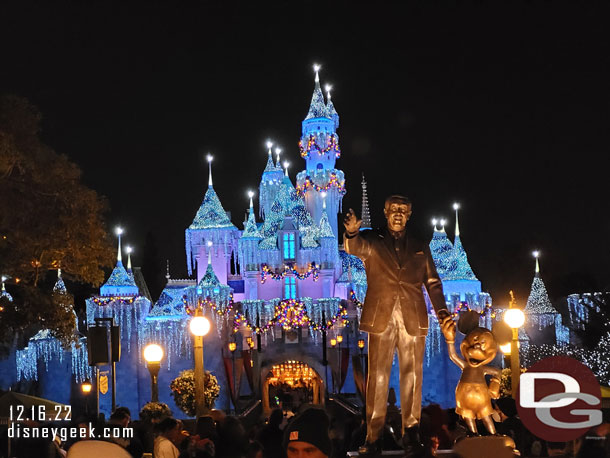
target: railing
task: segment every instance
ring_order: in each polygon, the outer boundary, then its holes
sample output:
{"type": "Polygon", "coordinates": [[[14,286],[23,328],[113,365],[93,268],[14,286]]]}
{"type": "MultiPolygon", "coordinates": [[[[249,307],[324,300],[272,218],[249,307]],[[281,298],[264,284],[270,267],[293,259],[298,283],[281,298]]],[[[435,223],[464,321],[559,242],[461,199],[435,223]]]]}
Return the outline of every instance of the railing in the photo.
{"type": "Polygon", "coordinates": [[[331,395],[333,396],[329,397],[329,401],[331,401],[335,403],[350,413],[354,415],[360,415],[361,413],[359,408],[350,402],[336,395],[331,395]]]}

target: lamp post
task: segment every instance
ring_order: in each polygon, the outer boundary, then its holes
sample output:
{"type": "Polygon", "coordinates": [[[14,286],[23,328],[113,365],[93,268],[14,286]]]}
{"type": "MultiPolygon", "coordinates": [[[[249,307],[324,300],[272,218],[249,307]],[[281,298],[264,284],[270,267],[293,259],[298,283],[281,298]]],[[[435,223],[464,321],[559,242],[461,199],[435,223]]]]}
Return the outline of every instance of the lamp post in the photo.
{"type": "Polygon", "coordinates": [[[92,384],[87,378],[81,385],[81,389],[85,397],[85,415],[88,416],[89,411],[88,407],[89,401],[89,395],[92,389],[92,384]]]}
{"type": "Polygon", "coordinates": [[[158,402],[158,376],[160,368],[160,362],[163,357],[163,351],[162,347],[156,344],[150,344],[145,347],[143,352],[151,378],[151,402],[158,402]]]}
{"type": "Polygon", "coordinates": [[[362,339],[359,339],[357,343],[360,352],[360,356],[362,361],[363,372],[364,370],[364,359],[363,350],[365,346],[365,340],[361,338],[362,339]]]}
{"type": "Polygon", "coordinates": [[[336,338],[338,346],[338,366],[339,376],[338,385],[338,389],[339,395],[341,392],[341,379],[342,359],[341,348],[341,344],[343,340],[343,337],[340,333],[336,338]]]}
{"type": "Polygon", "coordinates": [[[505,368],[509,367],[510,363],[511,350],[512,342],[507,343],[499,346],[500,350],[503,354],[503,368],[505,368]]]}
{"type": "Polygon", "coordinates": [[[361,338],[357,341],[357,345],[359,349],[360,355],[360,359],[362,368],[363,384],[365,389],[366,389],[367,379],[366,368],[364,356],[363,352],[365,345],[365,340],[361,338]]]}
{"type": "Polygon", "coordinates": [[[204,415],[208,410],[205,403],[204,380],[204,365],[203,338],[209,331],[211,326],[209,320],[203,316],[201,308],[197,308],[194,316],[190,322],[189,328],[194,337],[194,342],[193,346],[195,363],[194,373],[195,383],[195,391],[196,413],[197,418],[204,415]]]}
{"type": "MultiPolygon", "coordinates": [[[[334,394],[336,390],[336,382],[334,374],[335,372],[331,365],[331,372],[333,375],[332,380],[333,378],[333,388],[332,390],[334,394]]],[[[333,338],[330,340],[331,348],[335,348],[337,344],[337,340],[336,338],[333,338]]]]}
{"type": "Polygon", "coordinates": [[[520,374],[519,348],[518,329],[525,323],[525,316],[522,310],[516,307],[516,303],[513,292],[510,292],[511,298],[509,309],[504,313],[504,320],[512,330],[512,337],[510,353],[511,369],[511,385],[512,397],[516,399],[517,390],[517,386],[519,382],[520,374]]]}
{"type": "Polygon", "coordinates": [[[232,357],[232,370],[233,388],[232,390],[234,394],[233,401],[233,402],[235,413],[237,413],[237,405],[236,405],[238,393],[237,392],[235,372],[235,351],[237,347],[236,342],[233,341],[228,343],[228,348],[231,353],[232,357]]]}

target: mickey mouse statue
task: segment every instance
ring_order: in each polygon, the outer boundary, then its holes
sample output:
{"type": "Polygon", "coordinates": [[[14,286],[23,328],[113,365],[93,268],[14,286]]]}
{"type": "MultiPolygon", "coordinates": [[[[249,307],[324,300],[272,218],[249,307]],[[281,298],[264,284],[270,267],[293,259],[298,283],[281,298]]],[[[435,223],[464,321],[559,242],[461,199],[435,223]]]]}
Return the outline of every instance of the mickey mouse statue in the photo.
{"type": "Polygon", "coordinates": [[[500,392],[501,370],[494,367],[486,366],[497,356],[498,344],[492,332],[487,329],[478,326],[478,313],[474,311],[462,312],[458,321],[458,329],[466,335],[460,346],[460,350],[464,360],[458,356],[454,345],[456,333],[456,328],[451,319],[442,324],[442,331],[446,340],[450,358],[463,372],[455,390],[456,402],[456,413],[460,415],[467,425],[471,435],[478,435],[476,420],[481,419],[490,435],[496,435],[496,431],[492,416],[493,410],[490,399],[498,399],[500,392]],[[485,375],[492,376],[488,387],[485,375]]]}

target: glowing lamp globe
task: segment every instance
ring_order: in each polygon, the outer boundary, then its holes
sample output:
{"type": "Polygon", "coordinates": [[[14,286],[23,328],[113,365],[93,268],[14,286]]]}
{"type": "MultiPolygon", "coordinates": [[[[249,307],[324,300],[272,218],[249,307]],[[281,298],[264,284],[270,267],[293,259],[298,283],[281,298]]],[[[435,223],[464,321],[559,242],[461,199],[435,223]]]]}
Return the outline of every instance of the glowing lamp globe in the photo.
{"type": "Polygon", "coordinates": [[[365,343],[364,339],[359,339],[357,343],[359,349],[363,349],[365,347],[365,343]]]}
{"type": "Polygon", "coordinates": [[[84,394],[88,394],[90,393],[92,389],[92,385],[90,381],[88,380],[87,380],[81,384],[81,389],[84,394]]]}
{"type": "Polygon", "coordinates": [[[229,351],[233,353],[236,350],[237,346],[235,342],[230,342],[229,341],[228,346],[229,351]]]}
{"type": "Polygon", "coordinates": [[[338,335],[336,339],[339,344],[342,343],[343,339],[343,336],[342,335],[338,335]]]}
{"type": "Polygon", "coordinates": [[[147,362],[151,363],[155,363],[160,362],[163,357],[164,353],[162,347],[156,344],[148,344],[144,349],[144,358],[147,362]]]}
{"type": "Polygon", "coordinates": [[[211,325],[209,321],[206,317],[200,316],[196,316],[191,319],[189,327],[192,334],[196,336],[205,336],[210,331],[211,325]]]}
{"type": "Polygon", "coordinates": [[[335,347],[337,343],[337,340],[333,338],[333,339],[330,340],[331,347],[335,347]]]}
{"type": "Polygon", "coordinates": [[[513,308],[506,311],[504,315],[504,320],[508,325],[510,327],[514,329],[521,327],[525,321],[525,316],[522,310],[515,308],[513,308]]]}
{"type": "Polygon", "coordinates": [[[499,346],[502,353],[507,356],[510,356],[511,352],[511,343],[509,342],[505,344],[499,346]]]}

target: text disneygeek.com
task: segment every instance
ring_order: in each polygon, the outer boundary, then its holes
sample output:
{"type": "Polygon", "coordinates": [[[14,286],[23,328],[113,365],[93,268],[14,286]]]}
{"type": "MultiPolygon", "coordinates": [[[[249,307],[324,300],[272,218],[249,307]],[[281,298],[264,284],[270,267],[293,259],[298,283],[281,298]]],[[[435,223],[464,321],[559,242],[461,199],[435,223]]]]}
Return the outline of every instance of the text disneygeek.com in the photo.
{"type": "Polygon", "coordinates": [[[110,438],[130,439],[134,437],[133,428],[113,427],[107,427],[97,428],[92,426],[90,423],[88,427],[80,427],[76,426],[72,427],[34,426],[26,426],[16,423],[12,423],[8,429],[8,438],[46,438],[54,440],[58,437],[63,443],[69,439],[112,439],[110,438]]]}

